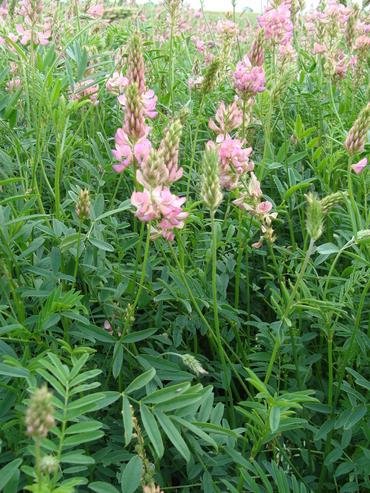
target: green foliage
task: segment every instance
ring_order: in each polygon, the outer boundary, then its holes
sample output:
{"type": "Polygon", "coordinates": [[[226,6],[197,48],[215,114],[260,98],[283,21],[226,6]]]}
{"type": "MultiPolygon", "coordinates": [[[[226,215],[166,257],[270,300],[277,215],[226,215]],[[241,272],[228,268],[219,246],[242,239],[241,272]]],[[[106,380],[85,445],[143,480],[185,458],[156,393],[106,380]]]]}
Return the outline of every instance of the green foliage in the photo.
{"type": "MultiPolygon", "coordinates": [[[[200,13],[200,19],[173,0],[160,13],[148,4],[143,21],[138,13],[106,1],[103,19],[88,11],[94,2],[46,2],[40,19],[52,18],[51,41],[44,46],[12,37],[19,23],[29,28],[15,2],[8,2],[9,14],[1,17],[0,68],[0,492],[67,493],[155,493],[170,491],[178,493],[361,493],[370,490],[369,373],[370,256],[369,169],[355,175],[351,166],[370,154],[365,116],[355,126],[357,153],[349,157],[343,143],[369,98],[369,55],[356,46],[369,16],[355,7],[346,13],[350,20],[338,24],[335,15],[311,33],[305,16],[294,2],[293,58],[265,40],[263,69],[266,75],[266,89],[254,97],[242,93],[235,104],[245,114],[237,127],[217,135],[208,125],[222,101],[231,105],[235,96],[232,73],[254,40],[255,14],[233,13],[240,30],[237,37],[221,13],[200,13]],[[164,137],[173,120],[182,126],[178,166],[183,168],[183,177],[170,185],[172,193],[185,198],[185,228],[175,230],[174,242],[161,238],[157,218],[147,225],[134,216],[131,193],[142,190],[133,163],[119,175],[112,170],[115,131],[123,125],[123,109],[105,83],[115,71],[127,75],[127,46],[134,28],[142,36],[143,54],[137,46],[130,59],[132,74],[145,63],[145,86],[156,91],[158,116],[151,121],[148,137],[154,148],[167,145],[165,155],[176,162],[178,153],[164,137]],[[217,149],[226,132],[253,150],[254,172],[262,186],[261,196],[248,197],[251,175],[231,166],[232,187],[226,188],[217,149]],[[24,421],[34,392],[45,385],[52,394],[53,425],[37,422],[38,435],[24,421]],[[83,219],[76,208],[81,189],[89,192],[83,219]],[[255,208],[259,200],[272,202],[271,216],[260,214],[255,208]],[[313,53],[314,43],[328,43],[324,54],[313,53]],[[204,155],[205,145],[210,139],[216,147],[204,155]]],[[[38,20],[31,29],[44,29],[38,20]]]]}

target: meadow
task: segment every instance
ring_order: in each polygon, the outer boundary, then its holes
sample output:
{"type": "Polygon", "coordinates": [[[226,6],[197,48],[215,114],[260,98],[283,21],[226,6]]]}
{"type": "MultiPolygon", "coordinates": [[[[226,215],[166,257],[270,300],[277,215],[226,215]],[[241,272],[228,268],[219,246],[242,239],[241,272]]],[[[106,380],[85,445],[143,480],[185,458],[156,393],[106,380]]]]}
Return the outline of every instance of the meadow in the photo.
{"type": "Polygon", "coordinates": [[[236,12],[232,3],[228,14],[189,9],[179,0],[144,7],[104,1],[0,0],[0,493],[86,493],[363,493],[370,491],[369,362],[370,334],[370,220],[369,195],[370,105],[369,101],[370,19],[368,7],[323,0],[315,11],[304,8],[303,0],[273,0],[261,15],[236,12]]]}

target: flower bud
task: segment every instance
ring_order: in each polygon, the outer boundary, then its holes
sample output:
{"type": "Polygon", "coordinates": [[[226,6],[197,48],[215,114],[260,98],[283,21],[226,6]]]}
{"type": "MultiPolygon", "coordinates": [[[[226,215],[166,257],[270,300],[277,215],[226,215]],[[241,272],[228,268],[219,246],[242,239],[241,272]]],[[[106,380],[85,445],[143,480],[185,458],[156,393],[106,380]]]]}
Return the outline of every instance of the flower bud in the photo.
{"type": "Polygon", "coordinates": [[[212,214],[216,211],[222,200],[223,195],[222,195],[220,182],[218,157],[216,149],[212,146],[208,144],[203,156],[203,169],[201,187],[201,198],[205,205],[209,208],[212,214]]]}
{"type": "Polygon", "coordinates": [[[135,32],[131,37],[129,42],[128,51],[128,64],[127,77],[130,83],[135,83],[137,86],[139,94],[143,94],[146,90],[145,81],[145,68],[143,55],[142,50],[142,42],[141,37],[139,32],[135,32]]]}
{"type": "Polygon", "coordinates": [[[46,437],[49,431],[55,426],[54,413],[54,407],[51,402],[52,398],[52,394],[48,390],[47,385],[35,390],[31,398],[29,406],[26,413],[25,421],[27,429],[27,434],[33,438],[38,439],[46,437]]]}
{"type": "Polygon", "coordinates": [[[141,164],[141,168],[137,172],[137,179],[145,188],[150,190],[163,185],[168,182],[169,173],[168,169],[165,164],[162,156],[160,152],[154,149],[152,149],[149,155],[148,159],[141,164]]]}
{"type": "Polygon", "coordinates": [[[324,213],[322,203],[314,194],[310,193],[306,195],[307,205],[307,210],[306,225],[307,231],[311,239],[315,241],[320,238],[323,232],[323,225],[324,213]]]}
{"type": "Polygon", "coordinates": [[[347,135],[344,145],[350,155],[352,155],[363,151],[367,134],[368,129],[370,125],[370,103],[368,103],[366,107],[362,110],[347,135]]]}
{"type": "Polygon", "coordinates": [[[85,189],[83,190],[81,189],[79,193],[79,194],[76,205],[76,213],[80,220],[83,221],[83,220],[88,218],[90,214],[90,202],[89,191],[85,189]]]}
{"type": "Polygon", "coordinates": [[[182,356],[183,363],[194,373],[198,376],[202,375],[209,373],[203,368],[201,364],[193,355],[189,354],[186,354],[182,356]]]}
{"type": "Polygon", "coordinates": [[[131,83],[128,87],[126,91],[126,102],[125,121],[123,131],[135,142],[146,135],[147,131],[145,123],[143,102],[139,91],[137,83],[131,83]]]}
{"type": "Polygon", "coordinates": [[[161,142],[159,149],[159,153],[162,160],[168,171],[168,175],[167,184],[173,183],[182,177],[182,168],[179,168],[178,163],[179,146],[182,129],[182,125],[179,119],[175,119],[170,125],[166,132],[164,137],[161,142]]]}
{"type": "Polygon", "coordinates": [[[217,75],[219,71],[220,67],[220,62],[218,59],[214,59],[208,66],[205,72],[203,81],[202,82],[201,87],[201,91],[205,94],[210,93],[213,88],[216,82],[217,75]]]}
{"type": "Polygon", "coordinates": [[[46,455],[42,457],[40,464],[40,468],[43,473],[46,473],[50,475],[55,473],[58,469],[59,465],[59,463],[56,457],[50,455],[46,455]]]}
{"type": "Polygon", "coordinates": [[[324,214],[327,214],[330,209],[334,206],[338,204],[343,201],[347,194],[346,192],[337,192],[329,195],[320,200],[322,208],[324,214]]]}
{"type": "Polygon", "coordinates": [[[249,52],[248,57],[252,66],[262,66],[264,62],[264,30],[260,29],[258,32],[249,52]]]}

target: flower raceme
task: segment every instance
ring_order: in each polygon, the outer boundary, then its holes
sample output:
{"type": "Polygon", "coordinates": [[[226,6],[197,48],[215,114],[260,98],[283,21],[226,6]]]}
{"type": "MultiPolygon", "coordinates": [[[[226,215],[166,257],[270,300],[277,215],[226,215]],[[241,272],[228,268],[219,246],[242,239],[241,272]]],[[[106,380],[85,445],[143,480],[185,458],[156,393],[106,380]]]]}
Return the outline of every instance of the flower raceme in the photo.
{"type": "Polygon", "coordinates": [[[255,217],[260,221],[261,226],[261,235],[259,241],[251,245],[255,248],[260,248],[265,240],[272,243],[276,240],[272,226],[272,222],[277,216],[277,212],[271,212],[273,206],[270,201],[264,201],[260,183],[254,173],[252,172],[249,182],[246,188],[242,190],[238,198],[232,202],[233,204],[255,217]]]}
{"type": "Polygon", "coordinates": [[[275,8],[268,6],[263,15],[258,17],[259,26],[264,29],[265,39],[274,44],[288,44],[292,38],[293,32],[293,25],[291,19],[291,14],[289,6],[285,2],[275,8]]]}
{"type": "Polygon", "coordinates": [[[219,176],[221,187],[228,190],[234,189],[238,186],[239,178],[247,172],[254,170],[254,163],[248,159],[252,151],[252,147],[243,148],[244,143],[241,139],[232,138],[229,133],[241,126],[243,118],[243,114],[238,105],[236,100],[231,105],[225,106],[224,102],[221,102],[215,117],[216,122],[211,119],[209,122],[209,127],[218,134],[216,139],[216,143],[208,142],[208,148],[212,148],[217,152],[219,164],[219,176]]]}
{"type": "Polygon", "coordinates": [[[263,67],[259,66],[252,66],[252,65],[247,55],[242,59],[244,60],[239,61],[233,74],[235,88],[238,94],[245,99],[253,96],[257,95],[257,93],[265,91],[265,73],[263,67]]]}
{"type": "Polygon", "coordinates": [[[142,222],[147,222],[161,219],[157,225],[158,230],[154,229],[154,237],[161,235],[166,239],[170,241],[174,240],[174,229],[180,229],[184,227],[184,221],[189,214],[181,209],[186,199],[185,197],[179,197],[171,193],[169,188],[159,186],[151,190],[145,189],[141,192],[134,192],[131,197],[131,202],[137,209],[135,214],[142,222]]]}
{"type": "Polygon", "coordinates": [[[252,152],[252,147],[244,148],[242,141],[238,139],[233,139],[228,134],[218,147],[218,151],[220,166],[220,181],[222,188],[229,190],[234,189],[238,186],[239,177],[249,171],[254,170],[254,162],[249,161],[249,157],[252,152]]]}

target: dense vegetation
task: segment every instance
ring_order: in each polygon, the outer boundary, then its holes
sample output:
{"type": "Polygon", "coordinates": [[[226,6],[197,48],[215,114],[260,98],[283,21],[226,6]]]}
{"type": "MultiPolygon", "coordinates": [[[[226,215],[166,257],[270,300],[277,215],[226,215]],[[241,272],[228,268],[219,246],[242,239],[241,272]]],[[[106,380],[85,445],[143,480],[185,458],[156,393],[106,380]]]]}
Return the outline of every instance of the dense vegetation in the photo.
{"type": "Polygon", "coordinates": [[[164,6],[141,10],[112,3],[11,0],[0,3],[0,491],[123,493],[198,492],[306,493],[369,491],[369,440],[370,250],[369,167],[369,14],[355,5],[346,6],[333,0],[312,12],[304,11],[301,2],[275,0],[260,17],[237,13],[216,16],[185,8],[178,0],[166,0],[164,6]]]}

